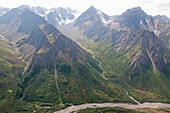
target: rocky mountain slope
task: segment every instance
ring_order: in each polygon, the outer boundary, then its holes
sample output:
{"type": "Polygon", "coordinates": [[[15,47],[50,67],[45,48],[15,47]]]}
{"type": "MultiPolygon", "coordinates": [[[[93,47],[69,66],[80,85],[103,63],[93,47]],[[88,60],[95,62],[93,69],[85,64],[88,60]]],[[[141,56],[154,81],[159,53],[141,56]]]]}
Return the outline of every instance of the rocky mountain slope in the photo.
{"type": "Polygon", "coordinates": [[[109,16],[104,13],[101,11],[95,8],[93,7],[95,6],[92,6],[83,13],[73,22],[69,24],[58,27],[60,31],[64,33],[66,35],[75,40],[83,40],[87,38],[96,38],[96,41],[101,38],[104,34],[109,31],[109,27],[108,27],[114,19],[114,17],[109,16]]]}
{"type": "Polygon", "coordinates": [[[125,29],[129,30],[142,29],[143,29],[151,31],[155,30],[154,29],[154,22],[152,16],[147,15],[140,7],[134,7],[136,8],[129,9],[127,10],[114,21],[117,22],[118,22],[121,28],[127,30],[125,29]]]}
{"type": "MultiPolygon", "coordinates": [[[[17,89],[15,89],[15,93],[11,92],[10,95],[4,97],[0,99],[1,103],[1,112],[7,112],[11,111],[15,112],[24,111],[31,112],[36,109],[31,106],[49,105],[60,108],[62,104],[77,104],[89,102],[123,102],[133,102],[126,94],[123,88],[119,84],[105,81],[101,74],[102,70],[99,66],[99,62],[92,58],[91,54],[90,54],[83,49],[75,42],[68,38],[59,31],[53,26],[49,24],[45,19],[28,10],[12,9],[0,18],[0,34],[9,40],[14,42],[20,53],[18,59],[18,60],[22,61],[21,58],[27,62],[28,67],[22,70],[20,74],[17,75],[20,80],[16,84],[17,89]],[[5,108],[5,104],[8,104],[9,106],[5,108]],[[10,99],[11,104],[6,100],[10,99]]],[[[8,89],[1,89],[6,91],[8,89]]]]}
{"type": "Polygon", "coordinates": [[[96,11],[94,7],[91,7],[72,23],[64,28],[60,28],[62,32],[73,39],[80,42],[83,45],[93,50],[96,54],[96,55],[101,61],[106,72],[105,75],[109,78],[115,80],[121,81],[120,79],[128,84],[132,87],[151,92],[155,94],[163,95],[160,97],[168,99],[170,90],[167,86],[168,86],[170,68],[169,67],[170,60],[169,59],[169,49],[166,44],[162,43],[162,39],[168,39],[168,23],[164,22],[166,27],[161,27],[152,16],[147,15],[140,7],[129,9],[108,24],[104,24],[99,16],[98,17],[96,11]],[[157,28],[163,35],[155,35],[157,28]],[[159,26],[162,30],[158,29],[159,26]],[[159,86],[155,84],[161,84],[159,86]]]}
{"type": "Polygon", "coordinates": [[[96,22],[94,23],[100,22],[107,23],[111,22],[111,17],[110,17],[99,10],[98,11],[95,7],[94,9],[94,6],[92,6],[83,13],[82,14],[82,15],[78,17],[75,21],[74,26],[79,26],[88,24],[86,25],[89,25],[90,23],[93,24],[90,22],[96,22]]]}
{"type": "Polygon", "coordinates": [[[10,10],[9,9],[9,8],[0,7],[0,16],[1,16],[10,10]]]}
{"type": "Polygon", "coordinates": [[[157,15],[159,16],[155,16],[154,18],[155,28],[155,32],[154,30],[155,33],[164,43],[165,44],[169,47],[170,47],[170,18],[166,17],[167,16],[163,16],[157,15]]]}

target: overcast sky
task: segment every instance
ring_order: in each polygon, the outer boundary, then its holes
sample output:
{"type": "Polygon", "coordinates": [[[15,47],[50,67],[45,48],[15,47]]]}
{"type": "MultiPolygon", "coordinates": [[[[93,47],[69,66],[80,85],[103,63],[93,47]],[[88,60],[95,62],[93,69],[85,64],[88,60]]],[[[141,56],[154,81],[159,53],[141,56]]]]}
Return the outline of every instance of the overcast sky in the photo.
{"type": "Polygon", "coordinates": [[[24,4],[26,5],[35,6],[42,6],[46,8],[61,7],[70,7],[76,9],[81,12],[85,11],[87,9],[91,6],[93,5],[93,6],[107,14],[112,15],[119,15],[123,13],[126,10],[133,7],[137,7],[140,6],[147,14],[152,15],[159,15],[157,14],[164,15],[168,15],[166,16],[170,17],[170,0],[0,0],[0,6],[3,7],[7,7],[12,8],[17,7],[24,4]]]}

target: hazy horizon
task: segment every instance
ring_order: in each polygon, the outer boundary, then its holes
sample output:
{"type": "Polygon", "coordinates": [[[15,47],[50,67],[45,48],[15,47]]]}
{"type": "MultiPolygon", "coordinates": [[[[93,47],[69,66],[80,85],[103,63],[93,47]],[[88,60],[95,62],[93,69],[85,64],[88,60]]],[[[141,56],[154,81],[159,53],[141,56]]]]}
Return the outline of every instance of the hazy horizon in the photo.
{"type": "Polygon", "coordinates": [[[155,16],[156,15],[165,15],[169,17],[170,17],[170,12],[169,14],[170,8],[170,1],[168,0],[161,0],[163,1],[155,0],[121,0],[117,1],[113,0],[99,0],[101,1],[93,0],[71,0],[73,1],[65,0],[26,0],[8,0],[8,2],[5,1],[7,0],[1,0],[0,3],[0,5],[1,7],[14,8],[18,7],[22,5],[26,5],[33,6],[33,7],[40,6],[48,9],[56,7],[69,7],[73,9],[77,9],[78,11],[83,12],[89,8],[89,7],[93,6],[98,9],[109,15],[120,15],[128,9],[135,7],[140,7],[149,15],[155,16]]]}

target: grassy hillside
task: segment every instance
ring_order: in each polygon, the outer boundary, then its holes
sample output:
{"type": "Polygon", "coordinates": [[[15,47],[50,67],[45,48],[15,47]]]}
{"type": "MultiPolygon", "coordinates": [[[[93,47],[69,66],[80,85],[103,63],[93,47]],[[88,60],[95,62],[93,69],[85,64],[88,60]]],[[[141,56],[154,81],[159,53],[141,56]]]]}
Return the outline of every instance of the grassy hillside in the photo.
{"type": "Polygon", "coordinates": [[[133,103],[133,101],[129,98],[127,96],[123,88],[119,85],[115,83],[112,83],[103,79],[101,75],[97,70],[97,69],[100,71],[95,60],[90,57],[87,58],[86,61],[88,63],[84,64],[77,62],[71,63],[71,64],[64,60],[65,55],[64,57],[60,55],[56,61],[57,79],[55,79],[55,69],[53,65],[45,67],[34,66],[34,68],[27,73],[24,78],[24,84],[26,89],[25,90],[23,100],[29,102],[37,102],[57,104],[80,104],[88,102],[88,103],[97,102],[122,102],[133,103]]]}
{"type": "Polygon", "coordinates": [[[13,107],[11,107],[12,111],[17,112],[31,112],[35,111],[40,112],[53,112],[69,106],[75,104],[89,103],[98,102],[102,103],[105,102],[117,102],[134,103],[126,94],[123,88],[123,87],[116,83],[113,83],[109,81],[105,81],[102,77],[100,73],[96,70],[96,66],[92,67],[98,63],[95,60],[90,57],[86,60],[90,60],[93,65],[88,63],[89,61],[85,64],[78,63],[78,62],[71,64],[64,60],[64,56],[60,55],[57,60],[56,65],[57,72],[58,76],[56,80],[55,77],[55,69],[52,65],[47,67],[41,67],[35,66],[30,72],[29,70],[25,73],[24,80],[24,84],[25,88],[23,98],[22,96],[13,103],[13,107]]]}
{"type": "MultiPolygon", "coordinates": [[[[145,50],[142,50],[141,42],[139,42],[135,45],[134,46],[132,43],[133,38],[129,43],[133,45],[130,45],[126,45],[125,41],[129,40],[128,38],[124,39],[125,38],[120,37],[120,40],[113,44],[108,42],[107,40],[102,40],[90,45],[89,48],[93,50],[96,55],[97,59],[99,59],[102,63],[102,65],[105,70],[105,71],[104,75],[110,80],[114,83],[116,83],[120,84],[125,88],[128,90],[128,91],[133,97],[141,102],[148,101],[155,101],[170,102],[169,97],[170,93],[169,82],[169,78],[166,72],[165,74],[163,70],[162,73],[160,70],[155,73],[154,72],[152,64],[150,60],[146,61],[144,60],[140,62],[144,63],[144,64],[140,66],[139,65],[140,64],[134,64],[140,67],[132,68],[132,63],[134,63],[133,59],[137,59],[144,53],[141,53],[145,50]],[[142,72],[139,71],[142,70],[142,72]]],[[[86,40],[85,44],[86,47],[88,43],[86,40]]],[[[143,56],[147,59],[147,55],[143,56]]],[[[164,69],[169,70],[168,68],[164,68],[164,69]]]]}
{"type": "MultiPolygon", "coordinates": [[[[12,9],[13,12],[9,12],[0,19],[2,25],[2,29],[0,31],[3,34],[9,39],[16,41],[16,45],[21,53],[23,58],[29,63],[28,69],[24,71],[24,66],[19,70],[14,70],[17,72],[21,72],[16,74],[19,80],[20,81],[13,80],[17,84],[13,87],[17,87],[16,91],[17,93],[13,95],[13,101],[10,101],[12,106],[6,106],[6,109],[2,109],[3,111],[26,112],[41,111],[41,107],[42,109],[50,107],[53,112],[54,108],[56,110],[66,107],[73,104],[77,104],[99,102],[117,102],[134,103],[126,94],[122,86],[116,83],[113,83],[104,79],[101,74],[102,70],[99,65],[99,62],[92,58],[92,55],[87,52],[83,49],[75,42],[65,36],[53,26],[48,24],[44,19],[29,11],[25,10],[22,12],[18,11],[18,9],[12,9]],[[25,37],[14,37],[20,34],[21,34],[25,37]],[[21,77],[23,71],[24,73],[23,78],[21,84],[21,77]],[[12,26],[11,28],[12,23],[17,23],[17,26],[12,26]],[[32,17],[34,21],[30,21],[29,17],[32,17]],[[10,32],[3,33],[6,30],[10,32]],[[15,28],[15,31],[12,30],[15,28]],[[15,16],[15,18],[12,17],[15,16]]],[[[11,62],[5,62],[4,65],[9,68],[13,65],[11,62]]],[[[16,58],[15,61],[19,63],[19,59],[18,60],[17,56],[11,58],[16,58]]],[[[6,99],[1,100],[6,102],[6,99]]],[[[5,96],[6,98],[9,96],[5,96]]]]}
{"type": "Polygon", "coordinates": [[[4,112],[12,108],[14,104],[14,100],[20,97],[20,92],[22,92],[21,85],[21,78],[24,65],[24,63],[20,60],[19,60],[17,55],[15,53],[14,55],[13,47],[10,43],[1,39],[0,40],[0,74],[0,108],[0,112],[4,112]]]}

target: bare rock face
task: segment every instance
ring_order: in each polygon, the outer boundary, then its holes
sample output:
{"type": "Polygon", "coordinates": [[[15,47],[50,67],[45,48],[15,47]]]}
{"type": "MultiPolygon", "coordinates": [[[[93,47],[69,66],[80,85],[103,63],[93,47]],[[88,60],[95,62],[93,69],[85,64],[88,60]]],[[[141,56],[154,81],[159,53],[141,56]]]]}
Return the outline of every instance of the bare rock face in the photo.
{"type": "Polygon", "coordinates": [[[126,11],[115,20],[116,23],[117,21],[120,25],[122,29],[128,30],[143,29],[151,31],[154,31],[154,22],[152,16],[147,15],[140,7],[134,7],[136,8],[129,9],[126,11]]]}
{"type": "Polygon", "coordinates": [[[159,15],[157,16],[155,16],[154,19],[155,27],[155,31],[154,31],[157,36],[162,40],[164,44],[170,48],[170,39],[169,41],[170,37],[170,18],[167,18],[169,17],[162,15],[164,16],[159,15]]]}
{"type": "Polygon", "coordinates": [[[75,42],[70,39],[64,35],[52,25],[47,22],[44,18],[34,13],[27,9],[23,10],[13,9],[7,13],[0,18],[0,34],[2,34],[11,41],[15,41],[17,47],[19,51],[22,55],[22,58],[29,62],[28,69],[24,73],[22,77],[22,81],[19,82],[19,86],[22,90],[18,91],[19,98],[23,98],[23,101],[30,102],[43,102],[56,103],[58,104],[72,102],[78,103],[91,102],[96,101],[94,102],[105,101],[109,101],[109,99],[103,98],[98,98],[98,95],[94,93],[100,88],[103,92],[109,93],[109,97],[116,95],[111,92],[107,92],[105,85],[103,85],[105,81],[101,75],[102,71],[97,61],[88,53],[83,49],[75,42]],[[95,96],[96,100],[92,100],[95,96]]]}

